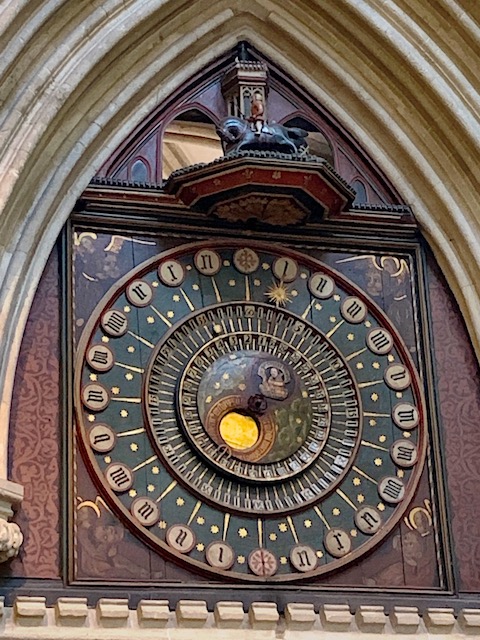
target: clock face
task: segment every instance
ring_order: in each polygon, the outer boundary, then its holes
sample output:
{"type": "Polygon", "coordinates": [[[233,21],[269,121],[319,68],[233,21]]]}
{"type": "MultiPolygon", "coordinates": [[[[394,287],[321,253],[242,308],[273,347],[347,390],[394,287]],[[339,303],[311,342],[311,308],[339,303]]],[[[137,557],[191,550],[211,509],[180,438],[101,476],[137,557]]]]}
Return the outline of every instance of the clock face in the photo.
{"type": "Polygon", "coordinates": [[[210,572],[228,579],[278,582],[310,578],[349,564],[381,541],[400,520],[414,494],[423,467],[426,446],[425,411],[418,376],[400,336],[383,312],[355,285],[326,265],[303,254],[270,244],[218,241],[185,245],[163,253],[139,266],[118,282],[95,309],[79,344],[75,384],[77,421],[83,446],[107,500],[132,531],[163,554],[198,571],[210,572]]]}

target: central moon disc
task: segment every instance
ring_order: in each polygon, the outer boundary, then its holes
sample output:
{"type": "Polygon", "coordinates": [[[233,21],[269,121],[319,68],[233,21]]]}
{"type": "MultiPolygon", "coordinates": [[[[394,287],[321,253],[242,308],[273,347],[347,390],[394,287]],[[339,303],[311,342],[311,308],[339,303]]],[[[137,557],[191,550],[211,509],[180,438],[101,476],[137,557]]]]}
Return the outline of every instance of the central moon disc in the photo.
{"type": "Polygon", "coordinates": [[[250,448],[255,445],[258,440],[259,434],[259,430],[255,421],[252,417],[233,411],[228,413],[221,419],[219,427],[220,435],[227,445],[233,449],[238,450],[245,450],[250,448]]]}
{"type": "Polygon", "coordinates": [[[244,349],[225,354],[225,346],[220,336],[214,349],[210,350],[211,360],[200,380],[196,401],[199,417],[205,431],[222,450],[226,448],[232,457],[253,464],[273,464],[294,455],[306,441],[312,427],[313,403],[305,383],[293,368],[293,364],[263,351],[244,349]]]}

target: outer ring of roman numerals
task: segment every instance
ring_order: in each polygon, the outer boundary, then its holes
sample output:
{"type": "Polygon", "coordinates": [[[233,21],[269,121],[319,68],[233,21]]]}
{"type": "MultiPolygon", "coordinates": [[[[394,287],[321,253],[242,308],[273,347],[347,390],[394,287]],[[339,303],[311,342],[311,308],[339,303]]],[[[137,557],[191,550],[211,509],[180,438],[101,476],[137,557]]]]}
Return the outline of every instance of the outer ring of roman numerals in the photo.
{"type": "MultiPolygon", "coordinates": [[[[233,553],[229,553],[228,542],[212,543],[203,563],[212,570],[247,580],[266,579],[276,582],[294,580],[304,576],[318,575],[346,564],[371,548],[383,538],[383,533],[392,529],[402,516],[419,478],[425,451],[424,412],[420,386],[407,351],[388,319],[361,291],[344,277],[325,265],[299,253],[284,251],[264,244],[229,241],[216,243],[197,243],[169,251],[137,268],[120,281],[115,289],[106,296],[110,302],[97,308],[87,326],[79,346],[76,389],[81,431],[88,445],[88,454],[97,468],[96,460],[115,449],[116,432],[107,424],[102,424],[100,406],[104,400],[110,401],[109,383],[104,385],[105,394],[92,384],[101,385],[108,377],[109,358],[107,348],[116,355],[117,340],[127,332],[138,333],[138,327],[131,324],[133,315],[126,315],[117,300],[123,293],[128,302],[141,310],[143,301],[155,302],[158,293],[148,285],[147,278],[152,272],[159,281],[159,291],[165,284],[171,296],[193,273],[207,280],[223,270],[224,247],[232,247],[230,259],[234,276],[255,277],[255,265],[260,272],[264,258],[257,261],[256,257],[268,254],[272,264],[277,264],[273,275],[280,281],[291,285],[305,267],[311,274],[303,280],[312,296],[321,301],[333,298],[335,292],[342,295],[337,311],[345,323],[360,327],[365,320],[364,309],[376,319],[370,331],[363,329],[365,337],[363,345],[376,355],[385,357],[394,347],[400,355],[401,365],[397,360],[384,371],[384,384],[395,393],[412,386],[414,402],[401,400],[392,408],[392,420],[398,431],[397,439],[385,451],[395,466],[406,469],[405,481],[393,475],[378,478],[379,489],[367,499],[373,502],[356,509],[354,522],[358,530],[369,538],[358,548],[346,529],[332,526],[324,537],[323,548],[330,560],[327,564],[318,561],[317,550],[300,540],[283,551],[288,556],[291,573],[285,574],[269,555],[276,546],[253,548],[246,563],[251,573],[245,574],[235,570],[235,561],[229,567],[233,553]],[[99,382],[79,384],[85,360],[98,375],[99,382]],[[105,336],[113,339],[108,346],[92,339],[99,323],[105,336]],[[387,517],[376,508],[378,499],[383,499],[394,516],[387,517]],[[400,434],[418,429],[417,446],[400,434]],[[98,418],[94,427],[84,420],[87,412],[91,412],[98,418]],[[88,362],[87,351],[95,346],[100,349],[95,358],[94,350],[88,362]],[[82,401],[82,392],[86,394],[88,404],[82,401]],[[192,272],[186,269],[187,260],[192,266],[192,272]],[[215,255],[222,256],[221,265],[215,255]]],[[[146,497],[146,488],[138,487],[137,497],[129,502],[128,513],[132,525],[143,528],[142,534],[163,550],[169,548],[176,557],[184,557],[200,568],[203,562],[189,558],[197,542],[193,528],[181,523],[171,524],[164,541],[155,534],[159,514],[153,506],[154,501],[146,497]]],[[[103,468],[100,475],[111,494],[128,499],[128,487],[135,486],[135,473],[124,459],[103,468]]],[[[251,525],[253,520],[244,520],[251,525]]]]}

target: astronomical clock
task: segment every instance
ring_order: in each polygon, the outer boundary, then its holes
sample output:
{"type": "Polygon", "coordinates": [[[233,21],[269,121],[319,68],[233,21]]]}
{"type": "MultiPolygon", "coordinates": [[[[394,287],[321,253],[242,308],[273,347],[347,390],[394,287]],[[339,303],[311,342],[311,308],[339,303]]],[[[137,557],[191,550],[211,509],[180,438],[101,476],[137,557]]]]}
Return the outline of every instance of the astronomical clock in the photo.
{"type": "Polygon", "coordinates": [[[86,191],[84,210],[74,216],[70,230],[72,260],[70,321],[73,350],[70,382],[72,427],[69,451],[72,458],[70,580],[152,584],[189,583],[301,586],[442,588],[446,582],[440,539],[438,439],[430,390],[432,382],[426,314],[422,300],[422,255],[415,222],[407,206],[354,205],[355,192],[324,158],[308,154],[307,130],[267,123],[260,90],[255,90],[249,120],[232,114],[217,124],[225,155],[212,162],[176,170],[163,187],[136,189],[112,182],[86,191]]]}
{"type": "Polygon", "coordinates": [[[227,158],[224,163],[180,172],[172,178],[171,192],[184,199],[195,213],[195,227],[171,233],[172,214],[165,208],[158,226],[141,234],[78,224],[72,230],[75,254],[73,322],[76,336],[73,388],[75,431],[73,453],[76,459],[74,521],[76,536],[76,578],[96,579],[100,567],[120,580],[164,581],[177,575],[214,582],[340,584],[419,586],[439,585],[443,576],[436,546],[436,505],[429,411],[424,395],[429,383],[422,351],[421,310],[416,296],[418,247],[406,240],[392,244],[328,237],[327,229],[342,229],[341,211],[351,195],[332,170],[314,159],[296,167],[296,185],[275,189],[276,207],[289,200],[284,212],[303,211],[287,234],[281,225],[254,221],[246,234],[231,233],[235,226],[225,213],[223,182],[230,179],[229,208],[245,187],[246,208],[255,196],[234,177],[247,169],[256,175],[255,190],[264,189],[277,166],[253,153],[227,158]]]}
{"type": "Polygon", "coordinates": [[[79,342],[76,366],[75,394],[79,436],[106,500],[134,532],[160,553],[192,568],[228,579],[282,582],[322,575],[357,560],[377,545],[399,523],[415,492],[425,463],[426,423],[422,386],[410,353],[394,324],[367,293],[335,269],[305,253],[280,245],[241,240],[211,240],[184,244],[153,257],[125,274],[95,307],[79,342]]]}

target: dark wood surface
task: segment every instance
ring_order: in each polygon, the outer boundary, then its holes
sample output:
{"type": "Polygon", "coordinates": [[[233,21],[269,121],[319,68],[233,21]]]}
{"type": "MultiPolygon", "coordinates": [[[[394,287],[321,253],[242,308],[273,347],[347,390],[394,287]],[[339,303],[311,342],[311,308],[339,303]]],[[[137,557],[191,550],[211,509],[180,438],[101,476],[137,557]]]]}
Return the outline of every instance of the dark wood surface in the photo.
{"type": "Polygon", "coordinates": [[[457,304],[433,256],[429,254],[428,271],[432,329],[437,378],[436,387],[442,424],[443,450],[446,466],[446,480],[451,511],[451,527],[454,543],[459,591],[480,591],[480,435],[480,385],[479,366],[457,304]]]}
{"type": "Polygon", "coordinates": [[[61,374],[60,351],[60,288],[58,250],[54,249],[43,274],[29,315],[23,340],[15,378],[11,420],[13,424],[9,444],[10,479],[23,485],[25,489],[25,498],[15,518],[25,537],[19,556],[8,565],[0,565],[1,575],[25,576],[43,578],[60,577],[61,533],[61,520],[60,486],[62,477],[61,448],[62,441],[61,426],[64,422],[60,412],[61,374]]]}

